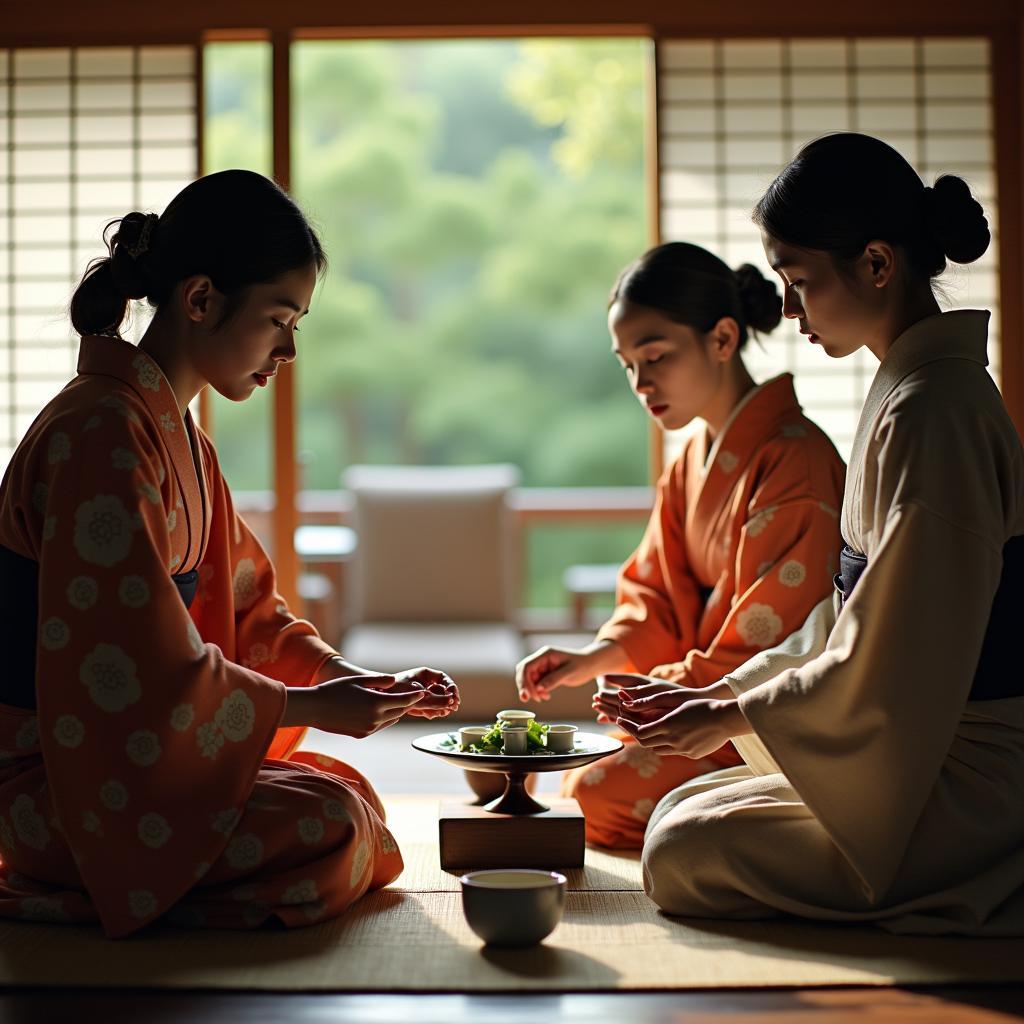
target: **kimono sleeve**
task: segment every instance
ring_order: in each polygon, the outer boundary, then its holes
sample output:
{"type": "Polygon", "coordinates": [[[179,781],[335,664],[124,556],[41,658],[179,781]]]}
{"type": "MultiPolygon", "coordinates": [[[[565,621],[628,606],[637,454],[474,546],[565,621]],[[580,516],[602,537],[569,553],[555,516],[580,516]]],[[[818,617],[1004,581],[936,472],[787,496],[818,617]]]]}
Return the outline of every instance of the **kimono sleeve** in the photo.
{"type": "Polygon", "coordinates": [[[183,553],[173,549],[167,518],[174,512],[160,430],[141,403],[104,409],[85,426],[59,420],[53,425],[42,494],[48,524],[40,552],[37,687],[40,740],[55,815],[108,936],[124,936],[168,910],[221,854],[246,801],[285,706],[285,689],[280,683],[227,661],[217,646],[203,643],[170,576],[183,553]]]}
{"type": "Polygon", "coordinates": [[[833,588],[832,577],[841,541],[836,510],[814,498],[808,498],[765,506],[750,517],[742,527],[735,559],[735,594],[721,627],[705,649],[694,648],[678,663],[659,666],[650,674],[685,686],[703,687],[718,681],[759,652],[774,646],[803,624],[814,608],[833,588]]]}
{"type": "Polygon", "coordinates": [[[242,664],[291,686],[305,686],[313,683],[318,670],[327,659],[337,655],[337,651],[324,641],[311,623],[294,615],[278,590],[273,564],[259,540],[236,509],[229,487],[220,471],[212,444],[204,435],[214,474],[217,512],[225,520],[234,606],[235,649],[242,664]]]}
{"type": "Polygon", "coordinates": [[[619,573],[616,609],[597,635],[598,639],[615,641],[623,647],[636,671],[647,672],[652,666],[676,659],[695,643],[697,625],[702,607],[699,588],[687,565],[683,533],[685,512],[681,480],[684,465],[681,458],[667,469],[658,484],[654,508],[641,542],[619,573]]]}

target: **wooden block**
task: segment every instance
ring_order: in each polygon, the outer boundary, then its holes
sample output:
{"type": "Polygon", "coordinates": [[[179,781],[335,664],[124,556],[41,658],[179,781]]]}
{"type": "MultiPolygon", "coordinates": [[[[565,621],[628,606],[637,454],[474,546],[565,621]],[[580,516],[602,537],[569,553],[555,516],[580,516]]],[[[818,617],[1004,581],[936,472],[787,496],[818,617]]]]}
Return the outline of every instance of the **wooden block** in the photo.
{"type": "Polygon", "coordinates": [[[544,799],[551,809],[538,815],[516,816],[491,813],[478,806],[461,803],[441,804],[439,823],[440,866],[446,870],[515,867],[550,869],[582,867],[584,863],[585,843],[584,818],[575,799],[544,799]]]}

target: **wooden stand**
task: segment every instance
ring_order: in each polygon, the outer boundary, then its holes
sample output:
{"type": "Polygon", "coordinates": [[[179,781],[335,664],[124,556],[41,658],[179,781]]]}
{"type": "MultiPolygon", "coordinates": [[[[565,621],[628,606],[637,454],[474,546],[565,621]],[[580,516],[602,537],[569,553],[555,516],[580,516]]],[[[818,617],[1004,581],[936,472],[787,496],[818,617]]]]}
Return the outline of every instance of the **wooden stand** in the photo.
{"type": "Polygon", "coordinates": [[[585,847],[584,818],[575,799],[550,799],[550,810],[534,815],[511,815],[489,812],[482,807],[461,803],[441,804],[439,824],[440,864],[446,870],[516,867],[547,869],[583,867],[585,847]]]}

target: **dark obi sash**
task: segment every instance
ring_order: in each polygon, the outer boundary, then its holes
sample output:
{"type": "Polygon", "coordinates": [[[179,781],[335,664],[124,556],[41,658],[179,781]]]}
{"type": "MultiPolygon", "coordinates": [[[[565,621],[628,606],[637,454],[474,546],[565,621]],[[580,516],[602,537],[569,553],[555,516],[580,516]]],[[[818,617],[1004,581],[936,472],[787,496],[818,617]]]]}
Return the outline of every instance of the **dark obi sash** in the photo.
{"type": "MultiPolygon", "coordinates": [[[[993,603],[969,699],[979,701],[1024,696],[1024,673],[1019,660],[1019,646],[1016,641],[1024,616],[1024,603],[1020,583],[1024,570],[1024,534],[1010,539],[1003,548],[1003,566],[999,584],[993,603]]],[[[866,555],[853,551],[845,542],[840,555],[840,571],[833,579],[843,605],[849,599],[868,563],[866,555]]]]}
{"type": "MultiPolygon", "coordinates": [[[[38,619],[38,563],[0,545],[0,647],[5,653],[4,663],[0,671],[0,703],[24,709],[36,708],[35,678],[38,619]]],[[[190,607],[198,588],[199,571],[193,570],[171,577],[186,607],[190,607]]]]}

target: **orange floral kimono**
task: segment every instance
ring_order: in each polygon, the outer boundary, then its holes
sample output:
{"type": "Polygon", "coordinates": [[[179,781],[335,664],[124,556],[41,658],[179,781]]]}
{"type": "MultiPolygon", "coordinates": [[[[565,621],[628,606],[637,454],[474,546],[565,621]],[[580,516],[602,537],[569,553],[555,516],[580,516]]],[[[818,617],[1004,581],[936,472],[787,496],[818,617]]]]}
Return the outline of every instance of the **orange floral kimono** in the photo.
{"type": "Polygon", "coordinates": [[[272,566],[256,538],[235,511],[211,441],[178,406],[167,381],[149,356],[121,339],[86,336],[82,341],[77,377],[42,411],[15,453],[0,490],[0,545],[5,651],[12,660],[0,681],[0,915],[33,920],[100,921],[109,937],[125,936],[159,917],[190,926],[253,928],[273,917],[294,927],[338,914],[367,891],[392,881],[404,867],[378,797],[359,772],[329,758],[295,752],[304,730],[277,728],[285,706],[285,686],[309,685],[326,659],[335,654],[309,623],[294,617],[276,592],[272,566]]]}
{"type": "MultiPolygon", "coordinates": [[[[690,687],[706,687],[799,628],[818,602],[832,590],[841,542],[838,519],[844,484],[844,464],[828,437],[801,412],[790,375],[784,373],[747,393],[712,445],[704,422],[690,428],[681,453],[659,480],[654,510],[641,543],[620,572],[616,609],[597,637],[618,642],[625,650],[635,671],[690,687]]],[[[659,755],[627,740],[622,753],[568,774],[562,791],[578,799],[585,813],[588,842],[604,846],[639,849],[654,805],[664,794],[699,774],[742,763],[731,743],[703,759],[659,755]]]]}

